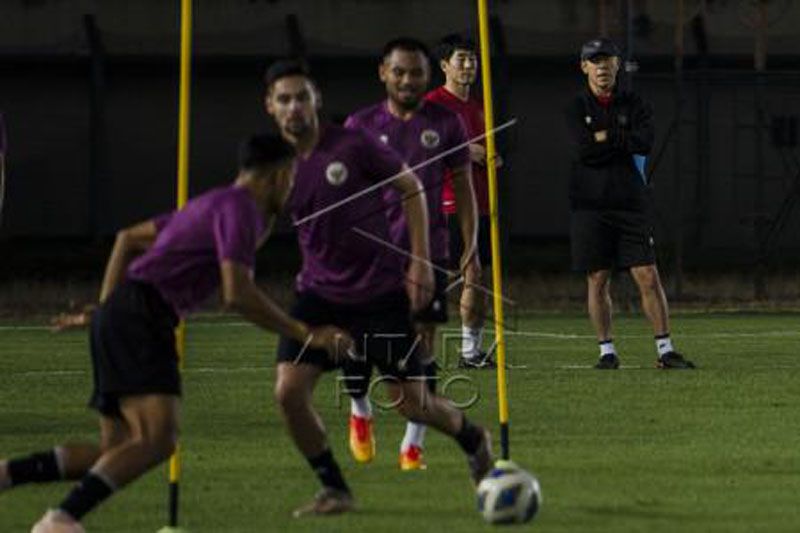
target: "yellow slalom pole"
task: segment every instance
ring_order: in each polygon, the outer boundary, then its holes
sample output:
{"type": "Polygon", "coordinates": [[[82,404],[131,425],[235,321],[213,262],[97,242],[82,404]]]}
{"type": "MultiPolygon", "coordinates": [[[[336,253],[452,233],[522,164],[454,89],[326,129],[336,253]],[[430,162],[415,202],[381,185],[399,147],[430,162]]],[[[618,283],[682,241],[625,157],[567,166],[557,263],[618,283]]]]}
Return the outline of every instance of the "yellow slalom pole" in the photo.
{"type": "Polygon", "coordinates": [[[489,194],[492,262],[493,305],[495,320],[495,338],[497,361],[497,383],[500,429],[501,458],[508,461],[510,457],[509,444],[509,414],[507,393],[506,356],[504,333],[504,318],[502,300],[502,287],[499,222],[498,217],[498,203],[496,162],[496,148],[495,143],[489,32],[487,0],[478,0],[481,65],[486,138],[487,164],[489,194]]]}
{"type": "Polygon", "coordinates": [[[181,0],[181,30],[180,63],[179,113],[178,136],[178,165],[177,188],[177,209],[183,208],[188,199],[189,140],[190,114],[190,94],[192,38],[192,0],[181,0]]]}
{"type": "MultiPolygon", "coordinates": [[[[182,209],[188,200],[190,121],[190,93],[192,38],[192,0],[181,0],[181,21],[180,64],[178,138],[177,185],[177,208],[182,209]]],[[[180,444],[178,445],[169,462],[169,525],[161,531],[178,531],[179,499],[179,486],[181,475],[180,444]]],[[[185,324],[182,320],[176,329],[175,335],[179,369],[183,370],[185,355],[185,343],[186,331],[185,324]]]]}

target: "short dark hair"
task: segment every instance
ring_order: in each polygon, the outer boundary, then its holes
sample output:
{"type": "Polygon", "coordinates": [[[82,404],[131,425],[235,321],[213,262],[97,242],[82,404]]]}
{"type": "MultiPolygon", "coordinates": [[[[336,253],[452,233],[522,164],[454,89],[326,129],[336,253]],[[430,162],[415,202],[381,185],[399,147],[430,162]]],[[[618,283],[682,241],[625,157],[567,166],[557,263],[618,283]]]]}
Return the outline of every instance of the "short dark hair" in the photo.
{"type": "Polygon", "coordinates": [[[430,59],[430,53],[428,47],[421,41],[417,39],[409,37],[399,37],[391,40],[386,43],[383,48],[381,57],[381,61],[384,61],[394,50],[400,50],[410,52],[420,52],[426,59],[430,59]]]}
{"type": "Polygon", "coordinates": [[[256,134],[242,141],[239,147],[239,170],[252,170],[272,165],[277,165],[295,157],[296,152],[292,145],[279,136],[274,134],[256,134]]]}
{"type": "Polygon", "coordinates": [[[291,76],[302,76],[315,83],[307,64],[303,61],[295,59],[283,59],[275,62],[270,65],[265,72],[264,77],[264,82],[268,90],[280,79],[291,76]]]}
{"type": "Polygon", "coordinates": [[[452,57],[456,50],[464,50],[472,52],[476,52],[476,43],[472,38],[462,33],[455,33],[447,35],[440,40],[435,49],[435,54],[437,59],[447,61],[452,57]]]}

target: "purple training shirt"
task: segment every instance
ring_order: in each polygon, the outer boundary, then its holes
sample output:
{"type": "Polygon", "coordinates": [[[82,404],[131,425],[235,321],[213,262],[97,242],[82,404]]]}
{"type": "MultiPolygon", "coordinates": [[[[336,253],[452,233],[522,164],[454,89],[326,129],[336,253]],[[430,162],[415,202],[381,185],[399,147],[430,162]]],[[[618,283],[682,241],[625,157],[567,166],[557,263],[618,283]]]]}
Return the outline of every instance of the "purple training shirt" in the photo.
{"type": "Polygon", "coordinates": [[[189,201],[182,210],[162,215],[154,219],[159,231],[155,243],[147,252],[132,262],[127,273],[129,278],[152,284],[180,317],[186,315],[207,299],[220,284],[220,264],[225,260],[231,260],[253,270],[257,245],[265,230],[264,220],[256,202],[248,190],[233,185],[213,189],[189,201]]]}
{"type": "MultiPolygon", "coordinates": [[[[415,171],[425,189],[429,215],[431,259],[440,264],[448,259],[448,231],[445,216],[441,208],[442,188],[447,169],[451,170],[469,164],[469,150],[465,143],[468,139],[465,127],[459,116],[441,105],[425,101],[417,112],[408,120],[402,120],[389,112],[386,100],[352,114],[344,124],[349,128],[363,128],[369,131],[381,142],[391,147],[412,167],[455,147],[464,144],[462,148],[415,171]]],[[[405,249],[410,249],[409,235],[402,206],[400,193],[395,190],[386,190],[386,197],[389,207],[387,213],[390,221],[393,241],[405,249]]]]}
{"type": "Polygon", "coordinates": [[[298,292],[311,292],[329,301],[344,304],[362,304],[393,291],[403,290],[405,256],[381,242],[391,241],[382,187],[354,199],[354,195],[399,172],[403,163],[398,155],[364,132],[350,130],[334,125],[324,125],[318,143],[308,158],[299,157],[294,185],[287,206],[296,226],[303,262],[296,284],[298,292]],[[345,200],[341,206],[301,223],[304,218],[313,216],[325,208],[345,200]],[[358,231],[367,233],[371,237],[366,237],[358,231]]]}

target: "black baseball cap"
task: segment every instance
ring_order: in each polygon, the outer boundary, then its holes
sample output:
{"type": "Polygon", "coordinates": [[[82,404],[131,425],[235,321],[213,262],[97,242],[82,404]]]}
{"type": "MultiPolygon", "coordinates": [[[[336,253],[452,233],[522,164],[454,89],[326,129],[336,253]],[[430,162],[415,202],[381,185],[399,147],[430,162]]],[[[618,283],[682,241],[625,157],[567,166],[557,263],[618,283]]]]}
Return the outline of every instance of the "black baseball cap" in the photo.
{"type": "Polygon", "coordinates": [[[581,60],[588,60],[600,55],[620,57],[622,52],[613,40],[604,37],[600,37],[584,43],[581,49],[581,60]]]}

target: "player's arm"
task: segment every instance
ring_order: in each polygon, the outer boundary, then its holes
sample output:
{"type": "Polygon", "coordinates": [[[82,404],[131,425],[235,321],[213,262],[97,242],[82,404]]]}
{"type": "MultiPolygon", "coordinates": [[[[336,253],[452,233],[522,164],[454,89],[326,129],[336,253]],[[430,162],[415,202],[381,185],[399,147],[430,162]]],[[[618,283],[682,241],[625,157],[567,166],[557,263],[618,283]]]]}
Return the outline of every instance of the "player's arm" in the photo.
{"type": "Polygon", "coordinates": [[[600,124],[587,124],[586,119],[587,115],[582,102],[577,99],[568,106],[565,116],[566,123],[572,143],[577,152],[582,163],[592,166],[603,165],[613,158],[619,151],[609,139],[608,126],[600,124]]]}
{"type": "MultiPolygon", "coordinates": [[[[158,227],[155,221],[151,220],[133,225],[118,232],[106,266],[100,292],[99,301],[103,302],[124,277],[125,272],[131,260],[144,251],[153,243],[158,233],[158,227]]],[[[71,328],[85,327],[89,324],[94,305],[89,303],[76,312],[61,313],[51,320],[54,331],[60,331],[71,328]]]]}
{"type": "Polygon", "coordinates": [[[100,293],[99,302],[104,302],[114,289],[123,279],[128,266],[134,258],[148,249],[155,240],[158,234],[158,227],[152,219],[126,228],[117,233],[114,245],[108,261],[106,267],[100,293]]]}
{"type": "Polygon", "coordinates": [[[472,143],[468,146],[470,154],[470,158],[472,162],[480,166],[485,166],[487,153],[486,148],[482,144],[476,143],[472,143]]]}
{"type": "MultiPolygon", "coordinates": [[[[487,166],[487,149],[483,144],[477,143],[471,143],[469,146],[470,158],[473,163],[482,166],[487,166]]],[[[501,168],[503,165],[503,160],[500,154],[496,153],[494,159],[496,168],[501,168]]]]}
{"type": "Polygon", "coordinates": [[[291,317],[258,288],[252,278],[250,268],[233,260],[224,260],[220,263],[221,285],[223,303],[226,309],[237,313],[250,322],[262,328],[296,340],[313,348],[326,350],[335,358],[344,357],[353,346],[352,341],[346,333],[333,327],[323,327],[311,328],[306,324],[291,317]]]}
{"type": "Polygon", "coordinates": [[[634,100],[634,104],[631,113],[630,120],[628,125],[618,125],[614,128],[615,144],[622,150],[628,153],[645,155],[649,153],[655,140],[655,129],[652,106],[637,96],[634,100]]]}
{"type": "Polygon", "coordinates": [[[407,166],[403,165],[403,173],[391,183],[402,195],[404,213],[409,232],[411,253],[413,257],[410,262],[407,277],[407,287],[411,304],[412,310],[416,311],[425,307],[432,297],[433,279],[433,274],[430,262],[429,241],[428,237],[429,229],[428,214],[425,191],[419,179],[407,166]]]}
{"type": "Polygon", "coordinates": [[[256,249],[261,248],[271,235],[279,216],[284,212],[286,204],[291,194],[294,181],[293,174],[281,172],[277,175],[271,198],[263,213],[264,229],[263,233],[257,238],[256,249]]]}
{"type": "Polygon", "coordinates": [[[264,224],[265,228],[263,233],[259,238],[257,242],[256,248],[258,249],[262,247],[266,242],[269,238],[276,222],[277,216],[277,212],[270,212],[264,215],[264,224]]]}
{"type": "Polygon", "coordinates": [[[467,164],[452,169],[453,188],[456,198],[456,215],[460,226],[464,251],[459,264],[461,270],[467,278],[468,283],[475,283],[480,272],[480,265],[477,250],[477,206],[472,182],[471,165],[467,164]]]}

